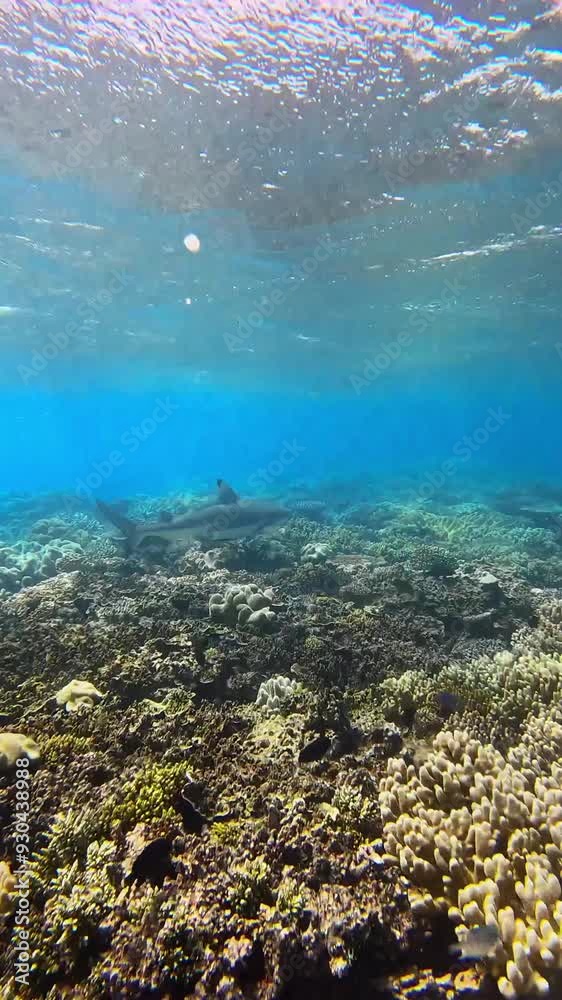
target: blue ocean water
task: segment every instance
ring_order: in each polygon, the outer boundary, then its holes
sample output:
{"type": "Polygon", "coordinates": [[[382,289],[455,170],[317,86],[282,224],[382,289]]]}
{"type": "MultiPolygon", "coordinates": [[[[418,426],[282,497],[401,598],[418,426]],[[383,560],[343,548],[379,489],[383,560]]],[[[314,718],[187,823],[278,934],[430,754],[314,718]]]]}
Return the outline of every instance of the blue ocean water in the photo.
{"type": "Polygon", "coordinates": [[[560,386],[556,371],[545,372],[539,384],[515,367],[496,365],[480,381],[434,374],[422,384],[389,376],[384,394],[376,386],[359,399],[321,394],[312,400],[303,394],[282,391],[277,385],[238,393],[230,387],[179,386],[173,378],[164,378],[156,389],[131,382],[124,391],[101,384],[89,389],[4,389],[0,488],[7,492],[59,491],[111,498],[138,493],[158,495],[190,488],[205,493],[219,475],[233,482],[241,492],[279,493],[292,481],[319,487],[329,479],[354,484],[362,480],[379,491],[403,477],[415,476],[422,482],[439,475],[442,464],[453,458],[456,466],[446,473],[447,489],[485,491],[539,481],[559,482],[562,474],[558,434],[562,417],[560,386]],[[492,411],[499,416],[497,433],[478,435],[492,411]],[[279,457],[288,443],[293,447],[291,459],[278,468],[279,457]]]}
{"type": "Polygon", "coordinates": [[[479,429],[492,409],[507,414],[499,432],[475,447],[446,474],[450,486],[520,484],[534,479],[560,481],[558,432],[560,426],[562,365],[557,271],[560,211],[557,183],[558,161],[547,172],[485,179],[469,187],[455,182],[408,190],[408,203],[356,219],[284,229],[256,229],[241,212],[140,212],[125,191],[119,197],[75,181],[3,175],[0,187],[3,220],[0,327],[2,335],[3,432],[0,459],[0,489],[7,491],[80,490],[89,475],[94,495],[148,494],[209,486],[220,474],[255,492],[260,469],[277,462],[285,441],[296,442],[298,456],[274,477],[279,487],[292,480],[314,484],[334,479],[382,484],[410,474],[422,480],[449,459],[456,444],[479,429]],[[550,192],[545,210],[532,209],[541,191],[550,192]],[[152,412],[163,401],[165,417],[152,426],[152,412]],[[186,249],[190,234],[197,239],[197,252],[186,249]]]}
{"type": "Polygon", "coordinates": [[[226,996],[235,1000],[423,996],[446,1000],[474,987],[474,997],[560,996],[562,756],[562,8],[559,0],[419,0],[417,6],[371,0],[0,0],[0,994],[9,998],[226,996]],[[34,864],[30,900],[13,886],[19,852],[13,763],[23,758],[32,804],[23,828],[34,864]],[[18,957],[15,927],[27,905],[32,916],[24,940],[34,963],[18,957]]]}

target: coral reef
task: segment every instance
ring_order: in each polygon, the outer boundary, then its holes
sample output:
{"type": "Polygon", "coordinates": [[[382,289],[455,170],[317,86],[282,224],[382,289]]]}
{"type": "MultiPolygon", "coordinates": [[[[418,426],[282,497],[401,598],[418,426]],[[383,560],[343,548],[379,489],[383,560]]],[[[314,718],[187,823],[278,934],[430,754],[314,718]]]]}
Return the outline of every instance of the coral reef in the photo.
{"type": "Polygon", "coordinates": [[[14,905],[14,893],[16,881],[13,875],[9,864],[5,861],[0,861],[0,918],[5,917],[12,913],[14,905]]]}
{"type": "Polygon", "coordinates": [[[277,617],[270,607],[275,598],[272,590],[268,588],[261,590],[256,584],[229,586],[224,595],[212,594],[209,600],[209,614],[213,619],[232,624],[247,625],[259,631],[265,631],[272,627],[277,617]]]}
{"type": "Polygon", "coordinates": [[[40,760],[40,750],[35,740],[31,737],[20,733],[12,732],[0,732],[0,771],[10,769],[15,767],[18,758],[27,758],[31,763],[40,760]]]}
{"type": "Polygon", "coordinates": [[[96,702],[102,699],[104,696],[91,682],[77,679],[73,679],[56,693],[56,700],[57,704],[65,706],[67,712],[75,712],[80,710],[93,708],[96,702]]]}
{"type": "Polygon", "coordinates": [[[498,942],[493,955],[485,960],[505,997],[548,992],[548,980],[554,970],[562,967],[562,884],[561,879],[562,837],[562,715],[530,717],[520,743],[504,755],[461,730],[440,732],[425,762],[418,768],[398,758],[388,761],[388,776],[381,784],[380,798],[387,860],[397,865],[413,884],[410,895],[413,912],[419,914],[442,908],[456,924],[460,943],[471,928],[487,925],[498,929],[498,942]]]}
{"type": "Polygon", "coordinates": [[[293,696],[297,687],[296,681],[281,675],[276,675],[260,685],[256,699],[256,705],[269,711],[279,711],[285,702],[289,701],[293,696]]]}
{"type": "Polygon", "coordinates": [[[103,992],[108,980],[126,996],[147,989],[215,996],[226,982],[230,990],[266,999],[272,981],[280,986],[300,977],[337,978],[352,969],[366,948],[398,958],[397,938],[406,922],[367,842],[375,830],[375,784],[369,776],[344,775],[339,765],[315,774],[313,765],[295,770],[294,755],[301,734],[290,717],[274,716],[280,734],[266,751],[260,712],[253,707],[199,707],[186,700],[166,707],[131,743],[130,732],[138,711],[134,705],[117,720],[102,701],[95,713],[72,715],[68,723],[85,731],[94,726],[105,751],[85,752],[59,776],[55,763],[34,776],[30,836],[39,846],[30,865],[32,892],[30,939],[33,957],[31,996],[44,994],[62,976],[75,997],[103,992]],[[162,745],[174,748],[175,760],[157,762],[153,757],[162,745]],[[334,799],[334,823],[327,827],[325,808],[334,799]],[[48,826],[44,827],[55,797],[60,808],[48,826]],[[249,970],[238,964],[241,956],[254,957],[249,970]],[[95,806],[91,804],[93,781],[98,789],[95,806]]]}
{"type": "MultiPolygon", "coordinates": [[[[326,484],[325,495],[299,495],[294,514],[273,537],[125,556],[83,505],[45,497],[6,499],[0,558],[0,992],[10,1000],[212,996],[241,1000],[373,994],[446,998],[498,988],[506,997],[559,988],[562,739],[562,593],[562,555],[558,535],[544,522],[444,495],[427,504],[374,498],[375,486],[360,482],[346,499],[339,483],[326,484]],[[32,968],[28,991],[14,984],[13,884],[19,787],[13,764],[22,754],[35,763],[29,777],[29,928],[32,968]],[[497,928],[498,946],[473,967],[462,968],[447,946],[485,924],[497,928]]],[[[139,497],[127,510],[132,519],[180,511],[194,499],[179,493],[170,498],[139,497]]]]}

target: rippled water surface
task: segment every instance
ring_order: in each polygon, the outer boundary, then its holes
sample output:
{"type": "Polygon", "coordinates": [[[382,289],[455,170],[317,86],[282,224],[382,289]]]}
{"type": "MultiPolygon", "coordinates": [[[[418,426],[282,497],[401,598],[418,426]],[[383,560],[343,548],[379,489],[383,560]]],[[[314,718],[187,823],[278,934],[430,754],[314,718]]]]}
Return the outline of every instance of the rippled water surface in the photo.
{"type": "MultiPolygon", "coordinates": [[[[31,431],[40,413],[58,429],[56,393],[127,385],[129,396],[174,385],[185,397],[218,392],[231,401],[236,429],[249,421],[230,392],[297,393],[311,402],[343,394],[350,400],[348,436],[355,440],[380,399],[395,400],[395,415],[440,399],[459,428],[479,418],[481,406],[470,399],[474,387],[492,405],[536,393],[547,407],[556,404],[562,371],[560,268],[562,165],[562,16],[556,5],[535,3],[427,4],[418,10],[398,4],[345,3],[12,3],[4,1],[0,15],[2,77],[0,88],[0,336],[3,383],[15,392],[31,431]]],[[[535,402],[522,413],[527,431],[536,419],[535,402]]],[[[323,422],[315,410],[303,426],[323,422]]],[[[90,433],[83,414],[81,440],[90,433]]]]}

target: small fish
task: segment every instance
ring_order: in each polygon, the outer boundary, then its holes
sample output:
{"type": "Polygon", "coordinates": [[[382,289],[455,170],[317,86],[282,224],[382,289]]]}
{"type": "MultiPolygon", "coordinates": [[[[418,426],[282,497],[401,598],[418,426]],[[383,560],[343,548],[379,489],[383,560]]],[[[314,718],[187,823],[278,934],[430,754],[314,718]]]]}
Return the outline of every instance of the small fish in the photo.
{"type": "Polygon", "coordinates": [[[463,707],[462,699],[457,695],[449,691],[443,690],[437,693],[437,698],[440,716],[445,719],[455,713],[462,711],[463,707]]]}
{"type": "Polygon", "coordinates": [[[223,479],[217,480],[218,494],[216,502],[174,516],[165,511],[158,521],[146,522],[133,522],[120,511],[100,500],[96,502],[98,512],[121,532],[127,553],[145,545],[167,546],[172,543],[187,544],[195,539],[206,541],[232,540],[250,537],[287,519],[291,513],[289,509],[272,501],[242,500],[223,479]]]}
{"type": "Polygon", "coordinates": [[[477,927],[471,928],[463,938],[457,945],[451,945],[449,949],[450,953],[454,954],[463,960],[470,961],[480,961],[488,957],[494,953],[499,939],[499,931],[497,927],[493,925],[483,925],[477,927]]]}

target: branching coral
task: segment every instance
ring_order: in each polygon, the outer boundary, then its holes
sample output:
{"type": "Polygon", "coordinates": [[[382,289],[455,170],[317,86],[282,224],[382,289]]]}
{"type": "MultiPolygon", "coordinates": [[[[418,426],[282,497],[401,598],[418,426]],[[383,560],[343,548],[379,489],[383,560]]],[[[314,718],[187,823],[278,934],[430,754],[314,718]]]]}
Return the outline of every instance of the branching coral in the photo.
{"type": "Polygon", "coordinates": [[[410,557],[410,561],[413,566],[434,577],[445,577],[452,574],[457,567],[457,561],[453,555],[447,550],[441,547],[433,545],[422,544],[417,546],[410,557]]]}
{"type": "Polygon", "coordinates": [[[516,635],[513,651],[501,651],[492,656],[482,656],[470,663],[450,664],[433,674],[420,670],[409,670],[388,675],[380,684],[379,704],[385,719],[407,725],[414,723],[417,735],[424,735],[440,726],[440,701],[445,695],[461,714],[481,731],[491,732],[494,725],[500,724],[505,733],[517,733],[530,712],[539,712],[562,699],[562,608],[559,601],[542,607],[537,630],[523,630],[516,635]]]}
{"type": "Polygon", "coordinates": [[[81,737],[71,733],[59,733],[48,738],[43,745],[43,759],[46,765],[53,767],[59,765],[63,762],[70,761],[79,756],[89,752],[92,748],[92,739],[87,737],[81,737]]]}
{"type": "Polygon", "coordinates": [[[186,763],[163,764],[152,762],[147,764],[116,793],[108,798],[103,804],[99,812],[100,822],[104,830],[116,826],[126,830],[130,829],[138,823],[166,819],[173,820],[176,815],[175,804],[188,776],[186,763]]]}
{"type": "Polygon", "coordinates": [[[251,861],[247,861],[235,866],[232,872],[233,881],[227,897],[229,906],[236,912],[248,916],[255,916],[261,902],[272,902],[270,886],[270,874],[263,858],[256,858],[251,861]]]}
{"type": "Polygon", "coordinates": [[[282,675],[275,675],[261,684],[257,695],[256,702],[257,706],[264,708],[269,711],[277,712],[282,708],[283,704],[291,700],[297,687],[296,681],[282,675]]]}
{"type": "Polygon", "coordinates": [[[554,600],[542,606],[537,627],[532,629],[523,629],[513,637],[513,648],[515,655],[527,654],[532,650],[542,653],[562,655],[562,600],[554,600]]]}
{"type": "Polygon", "coordinates": [[[85,857],[90,843],[99,835],[101,827],[98,818],[98,813],[88,809],[76,810],[68,809],[56,816],[50,830],[47,844],[35,854],[30,865],[32,882],[42,891],[60,869],[71,864],[78,858],[85,857]]]}
{"type": "Polygon", "coordinates": [[[380,683],[380,705],[385,720],[408,725],[415,719],[417,731],[421,733],[435,725],[438,715],[437,695],[440,683],[432,676],[420,670],[409,670],[397,675],[390,675],[380,683]]]}
{"type": "Polygon", "coordinates": [[[36,953],[34,957],[37,964],[46,966],[47,972],[59,969],[61,960],[65,966],[72,966],[81,952],[92,947],[93,940],[98,939],[104,920],[110,912],[116,897],[116,887],[112,872],[116,851],[115,845],[110,841],[94,842],[88,846],[84,865],[78,859],[59,870],[50,885],[49,890],[51,894],[45,905],[43,916],[45,933],[41,951],[36,953]]]}
{"type": "Polygon", "coordinates": [[[388,761],[388,777],[381,782],[380,800],[387,860],[398,864],[411,883],[411,902],[415,913],[445,910],[456,923],[459,940],[472,928],[488,924],[499,929],[498,946],[488,962],[504,997],[548,992],[551,971],[562,967],[562,848],[562,717],[532,716],[520,743],[504,757],[491,746],[470,738],[466,731],[440,732],[426,761],[419,769],[399,758],[388,761]]]}

